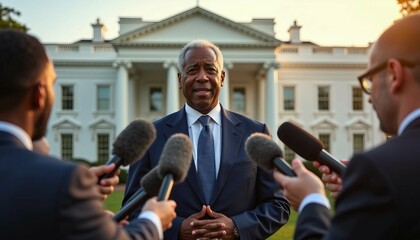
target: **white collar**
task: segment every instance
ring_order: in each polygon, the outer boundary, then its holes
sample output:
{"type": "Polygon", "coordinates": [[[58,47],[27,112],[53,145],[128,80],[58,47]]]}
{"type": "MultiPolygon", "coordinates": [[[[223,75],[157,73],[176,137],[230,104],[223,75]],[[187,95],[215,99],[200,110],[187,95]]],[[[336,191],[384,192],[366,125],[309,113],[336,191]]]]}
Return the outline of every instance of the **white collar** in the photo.
{"type": "Polygon", "coordinates": [[[4,121],[0,121],[0,131],[8,132],[16,137],[24,144],[27,149],[32,150],[33,148],[32,142],[30,137],[29,136],[23,129],[16,125],[4,121]]]}

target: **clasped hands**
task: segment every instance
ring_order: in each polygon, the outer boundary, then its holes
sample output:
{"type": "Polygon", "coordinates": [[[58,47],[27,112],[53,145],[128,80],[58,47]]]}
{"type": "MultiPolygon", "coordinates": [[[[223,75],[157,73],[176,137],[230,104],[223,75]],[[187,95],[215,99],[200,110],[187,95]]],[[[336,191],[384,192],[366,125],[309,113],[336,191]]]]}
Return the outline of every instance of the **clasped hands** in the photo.
{"type": "Polygon", "coordinates": [[[213,211],[210,206],[203,205],[202,210],[195,214],[193,214],[187,218],[182,222],[180,231],[179,235],[180,239],[185,240],[208,240],[231,239],[235,239],[235,236],[233,232],[235,227],[235,224],[232,219],[228,217],[223,214],[219,213],[213,211]],[[204,219],[205,216],[210,217],[204,219]]]}

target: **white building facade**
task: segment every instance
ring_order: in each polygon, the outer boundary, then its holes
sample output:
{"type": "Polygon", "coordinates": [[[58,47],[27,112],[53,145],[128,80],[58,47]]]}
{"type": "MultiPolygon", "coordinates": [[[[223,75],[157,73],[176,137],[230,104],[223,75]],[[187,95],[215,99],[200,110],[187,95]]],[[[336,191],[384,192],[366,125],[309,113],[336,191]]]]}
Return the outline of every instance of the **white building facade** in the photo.
{"type": "MultiPolygon", "coordinates": [[[[55,86],[56,98],[49,124],[47,137],[53,155],[69,159],[83,159],[90,162],[105,161],[112,155],[112,143],[121,131],[134,119],[143,118],[152,121],[178,110],[186,102],[178,88],[177,71],[177,58],[181,48],[188,42],[197,39],[207,39],[220,47],[224,56],[226,76],[220,99],[221,104],[226,108],[267,123],[274,139],[285,149],[276,136],[278,126],[285,121],[290,121],[307,130],[323,141],[328,151],[338,158],[347,160],[354,152],[369,148],[384,141],[386,136],[380,131],[374,111],[359,86],[356,76],[366,68],[368,47],[324,47],[308,42],[301,42],[299,35],[300,27],[295,22],[289,30],[290,40],[286,42],[275,38],[274,19],[255,19],[247,23],[237,23],[200,7],[196,7],[157,22],[148,22],[138,18],[120,18],[120,36],[110,41],[104,40],[101,30],[103,26],[99,21],[93,25],[93,39],[82,40],[72,44],[44,44],[55,65],[58,78],[55,86]]],[[[294,158],[294,153],[285,148],[286,159],[294,158]]]]}

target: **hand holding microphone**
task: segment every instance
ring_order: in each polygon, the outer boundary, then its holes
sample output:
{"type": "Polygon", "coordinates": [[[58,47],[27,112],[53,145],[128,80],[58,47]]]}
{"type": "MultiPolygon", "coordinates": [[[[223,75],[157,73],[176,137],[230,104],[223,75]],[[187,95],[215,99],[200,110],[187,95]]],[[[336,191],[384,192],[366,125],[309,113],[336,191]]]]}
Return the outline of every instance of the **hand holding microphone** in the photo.
{"type": "Polygon", "coordinates": [[[292,171],[292,170],[289,164],[282,158],[283,154],[280,148],[268,135],[261,133],[252,133],[247,139],[245,143],[245,148],[247,155],[261,167],[266,170],[272,170],[276,168],[285,175],[293,177],[297,175],[292,171]]]}
{"type": "Polygon", "coordinates": [[[141,188],[135,192],[123,207],[114,215],[113,219],[118,222],[122,220],[127,216],[131,214],[139,208],[150,197],[158,195],[158,201],[167,200],[172,189],[174,182],[177,183],[184,181],[188,172],[192,158],[192,144],[188,137],[184,134],[174,134],[167,141],[162,151],[158,165],[147,173],[140,181],[141,188]]]}
{"type": "Polygon", "coordinates": [[[289,122],[284,122],[278,129],[277,134],[279,139],[296,153],[301,156],[307,160],[312,161],[318,161],[323,164],[329,167],[333,171],[343,176],[346,166],[327,152],[324,149],[323,143],[309,133],[295,125],[289,122]]]}
{"type": "Polygon", "coordinates": [[[155,139],[156,131],[152,123],[141,119],[137,119],[130,123],[119,135],[113,144],[112,157],[105,165],[115,164],[115,168],[112,172],[99,176],[98,181],[99,183],[102,178],[106,178],[114,176],[116,171],[118,170],[120,166],[126,166],[133,163],[141,158],[153,142],[155,139]]]}

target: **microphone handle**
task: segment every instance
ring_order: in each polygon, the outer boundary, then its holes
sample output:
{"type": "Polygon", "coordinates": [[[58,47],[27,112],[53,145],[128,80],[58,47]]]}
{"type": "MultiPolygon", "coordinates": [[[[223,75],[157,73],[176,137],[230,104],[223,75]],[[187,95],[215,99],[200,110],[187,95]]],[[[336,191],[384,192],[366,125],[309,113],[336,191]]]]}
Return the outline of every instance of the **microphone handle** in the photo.
{"type": "Polygon", "coordinates": [[[143,202],[143,201],[147,196],[147,194],[141,187],[133,196],[135,195],[135,197],[131,197],[127,204],[122,207],[113,217],[113,219],[114,221],[119,222],[125,218],[127,216],[135,211],[143,202]]]}
{"type": "Polygon", "coordinates": [[[101,179],[106,178],[112,177],[122,164],[122,159],[117,155],[113,155],[111,159],[105,164],[107,166],[113,163],[115,164],[115,167],[113,171],[109,173],[104,174],[98,177],[98,184],[100,183],[101,179]]]}
{"type": "Polygon", "coordinates": [[[273,163],[280,172],[286,175],[291,177],[295,177],[297,176],[293,171],[291,168],[291,166],[283,159],[279,157],[275,157],[272,161],[273,163]]]}
{"type": "Polygon", "coordinates": [[[320,153],[319,158],[319,162],[329,167],[330,169],[338,174],[342,177],[343,177],[346,167],[343,163],[333,157],[333,156],[323,149],[320,153]]]}
{"type": "Polygon", "coordinates": [[[160,187],[157,200],[160,201],[165,201],[169,199],[169,196],[172,190],[173,184],[174,184],[173,175],[171,174],[166,174],[163,179],[162,182],[161,187],[160,187]]]}
{"type": "Polygon", "coordinates": [[[143,194],[143,192],[145,192],[143,188],[141,187],[133,194],[132,194],[130,198],[126,201],[127,203],[132,201],[134,199],[139,195],[143,194]]]}

